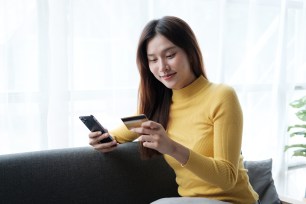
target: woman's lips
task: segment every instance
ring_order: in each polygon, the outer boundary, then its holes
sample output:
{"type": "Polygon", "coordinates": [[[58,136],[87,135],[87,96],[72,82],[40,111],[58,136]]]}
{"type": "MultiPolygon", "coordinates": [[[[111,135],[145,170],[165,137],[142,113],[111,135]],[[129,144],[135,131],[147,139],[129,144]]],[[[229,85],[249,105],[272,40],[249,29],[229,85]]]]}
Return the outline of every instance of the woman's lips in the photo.
{"type": "Polygon", "coordinates": [[[165,80],[169,80],[177,73],[169,73],[171,74],[167,74],[163,76],[160,76],[160,77],[165,80]]]}

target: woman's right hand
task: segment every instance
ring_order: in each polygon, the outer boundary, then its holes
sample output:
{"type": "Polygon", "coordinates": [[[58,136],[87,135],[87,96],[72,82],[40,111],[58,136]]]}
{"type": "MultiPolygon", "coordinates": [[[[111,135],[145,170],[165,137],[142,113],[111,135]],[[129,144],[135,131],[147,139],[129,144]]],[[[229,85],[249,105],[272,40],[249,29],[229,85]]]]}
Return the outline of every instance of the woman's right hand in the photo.
{"type": "Polygon", "coordinates": [[[99,131],[96,132],[90,132],[89,135],[89,144],[95,149],[99,151],[104,153],[112,151],[117,147],[117,141],[114,139],[113,141],[106,143],[100,143],[100,141],[110,136],[109,133],[100,134],[102,133],[99,131]]]}

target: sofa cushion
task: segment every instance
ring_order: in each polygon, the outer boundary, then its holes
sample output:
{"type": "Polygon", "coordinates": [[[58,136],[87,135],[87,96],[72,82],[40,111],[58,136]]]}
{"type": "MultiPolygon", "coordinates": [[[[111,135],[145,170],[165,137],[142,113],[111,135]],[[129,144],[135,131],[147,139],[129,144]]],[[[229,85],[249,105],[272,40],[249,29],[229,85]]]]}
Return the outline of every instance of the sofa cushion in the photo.
{"type": "Polygon", "coordinates": [[[277,193],[276,190],[272,176],[272,159],[266,159],[268,160],[254,161],[245,161],[244,164],[245,168],[248,169],[248,174],[250,182],[255,191],[258,193],[260,198],[261,204],[280,204],[280,201],[277,193]]]}

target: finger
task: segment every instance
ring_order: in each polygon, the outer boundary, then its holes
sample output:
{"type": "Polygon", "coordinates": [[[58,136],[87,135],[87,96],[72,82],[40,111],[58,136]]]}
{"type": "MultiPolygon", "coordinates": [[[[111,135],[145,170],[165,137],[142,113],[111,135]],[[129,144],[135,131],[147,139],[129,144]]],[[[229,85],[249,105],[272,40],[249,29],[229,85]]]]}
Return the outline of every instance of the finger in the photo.
{"type": "Polygon", "coordinates": [[[106,149],[117,145],[117,143],[114,139],[113,141],[105,143],[101,143],[99,142],[92,145],[94,148],[99,149],[106,149]]]}
{"type": "Polygon", "coordinates": [[[97,139],[101,141],[102,140],[111,136],[110,135],[109,133],[105,133],[103,134],[97,138],[97,139]]]}
{"type": "Polygon", "coordinates": [[[157,145],[156,142],[144,142],[142,143],[144,147],[152,149],[157,149],[157,145]]]}
{"type": "Polygon", "coordinates": [[[142,127],[153,129],[159,129],[161,126],[161,124],[155,122],[150,120],[147,121],[142,123],[141,126],[142,127]]]}
{"type": "Polygon", "coordinates": [[[100,141],[108,137],[109,137],[109,133],[104,133],[104,134],[96,136],[97,137],[91,137],[89,141],[89,143],[90,145],[94,145],[100,143],[100,141]]]}
{"type": "Polygon", "coordinates": [[[105,147],[107,146],[103,145],[98,145],[94,146],[94,149],[101,152],[105,153],[106,152],[110,152],[117,148],[117,144],[118,145],[116,142],[115,145],[105,147]]]}
{"type": "Polygon", "coordinates": [[[133,128],[130,130],[136,133],[146,135],[153,134],[153,133],[152,129],[143,127],[136,127],[138,128],[133,128]]]}
{"type": "Polygon", "coordinates": [[[142,135],[139,137],[139,141],[146,142],[151,142],[149,143],[156,142],[156,137],[153,135],[142,135]]]}
{"type": "Polygon", "coordinates": [[[95,138],[101,135],[103,133],[101,131],[98,131],[94,132],[90,132],[89,134],[89,138],[95,138]]]}

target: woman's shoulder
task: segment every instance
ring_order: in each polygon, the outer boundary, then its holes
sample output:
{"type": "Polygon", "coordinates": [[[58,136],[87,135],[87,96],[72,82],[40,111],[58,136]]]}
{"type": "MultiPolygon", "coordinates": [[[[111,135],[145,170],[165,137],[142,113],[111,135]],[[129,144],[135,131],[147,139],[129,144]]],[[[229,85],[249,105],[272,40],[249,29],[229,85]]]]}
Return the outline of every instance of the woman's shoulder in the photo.
{"type": "Polygon", "coordinates": [[[209,88],[208,88],[210,93],[213,95],[225,96],[228,95],[236,95],[236,93],[235,89],[231,86],[227,84],[223,83],[217,83],[209,82],[209,88]]]}
{"type": "Polygon", "coordinates": [[[231,108],[235,107],[239,107],[239,99],[234,88],[231,86],[227,84],[222,83],[216,84],[218,83],[212,83],[211,86],[209,101],[210,101],[211,109],[215,113],[214,111],[217,110],[221,110],[220,107],[231,107],[231,108]]]}

